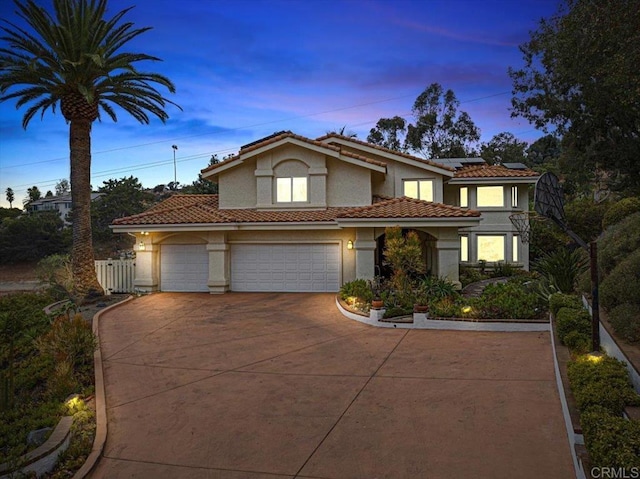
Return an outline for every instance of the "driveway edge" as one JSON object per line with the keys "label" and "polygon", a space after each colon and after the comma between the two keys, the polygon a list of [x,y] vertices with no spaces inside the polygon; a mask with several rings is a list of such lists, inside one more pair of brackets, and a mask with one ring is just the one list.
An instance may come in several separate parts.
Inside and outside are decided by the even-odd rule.
{"label": "driveway edge", "polygon": [[96,420],[96,432],[91,452],[83,465],[74,475],[72,479],[83,479],[93,470],[103,451],[107,436],[108,428],[107,422],[106,401],[102,355],[100,346],[99,325],[99,321],[102,314],[120,306],[134,299],[134,296],[130,296],[124,300],[108,307],[95,314],[92,321],[92,328],[98,342],[98,346],[94,353],[95,394]]}

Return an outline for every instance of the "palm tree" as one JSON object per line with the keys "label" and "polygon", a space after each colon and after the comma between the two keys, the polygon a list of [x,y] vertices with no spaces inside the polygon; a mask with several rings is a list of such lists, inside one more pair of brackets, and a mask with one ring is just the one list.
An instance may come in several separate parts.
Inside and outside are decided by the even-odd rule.
{"label": "palm tree", "polygon": [[175,104],[162,96],[155,87],[156,83],[165,87],[173,94],[176,88],[169,79],[159,74],[138,71],[134,65],[141,61],[160,59],[145,54],[120,52],[123,46],[151,28],[134,29],[131,22],[120,22],[130,8],[121,11],[109,19],[105,19],[107,0],[53,0],[53,15],[32,0],[21,1],[15,0],[18,15],[29,27],[24,29],[7,20],[3,20],[0,54],[0,101],[16,99],[16,108],[28,106],[22,124],[25,129],[36,113],[43,115],[50,109],[54,114],[58,106],[69,126],[70,161],[73,225],[72,268],[75,286],[75,295],[79,298],[103,294],[95,273],[90,214],[91,192],[90,180],[91,154],[91,127],[102,111],[114,121],[118,121],[112,105],[117,105],[143,124],[149,124],[149,112],[164,122],[169,117],[164,110],[167,103]]}

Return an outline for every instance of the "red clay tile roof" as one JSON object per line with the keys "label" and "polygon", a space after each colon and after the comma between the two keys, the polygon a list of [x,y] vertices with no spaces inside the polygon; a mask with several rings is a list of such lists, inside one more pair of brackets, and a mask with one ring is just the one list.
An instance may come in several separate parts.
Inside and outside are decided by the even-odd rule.
{"label": "red clay tile roof", "polygon": [[398,218],[435,218],[478,217],[479,212],[437,203],[430,203],[405,197],[388,199],[378,202],[373,205],[361,207],[331,207],[320,210],[268,210],[246,209],[218,209],[218,195],[174,195],[161,203],[140,214],[114,220],[113,225],[132,226],[184,224],[262,223],[323,222],[332,222],[338,219],[379,218],[383,219]]}
{"label": "red clay tile roof", "polygon": [[430,202],[404,197],[379,201],[369,206],[352,208],[350,211],[340,214],[338,218],[442,218],[465,217],[478,217],[482,214],[478,211],[461,208],[440,203]]}
{"label": "red clay tile roof", "polygon": [[457,170],[453,178],[492,178],[515,177],[535,177],[539,176],[539,173],[529,169],[520,170],[507,168],[501,165],[492,165],[485,164],[481,165],[467,166]]}
{"label": "red clay tile roof", "polygon": [[238,159],[242,154],[247,153],[282,140],[288,138],[292,138],[310,144],[338,152],[346,156],[371,164],[383,167],[386,167],[386,163],[379,161],[360,155],[349,152],[341,151],[341,147],[337,146],[315,140],[289,132],[284,132],[274,136],[268,137],[264,140],[241,149],[239,154],[224,161],[210,166],[202,170],[202,174],[208,172],[220,167],[230,161]]}
{"label": "red clay tile roof", "polygon": [[325,142],[322,144],[330,144],[332,143],[323,141],[333,138],[337,138],[347,140],[351,142],[365,146],[367,146],[380,151],[389,153],[413,160],[449,171],[455,171],[455,168],[441,164],[436,161],[417,157],[406,153],[400,152],[350,137],[334,133],[330,133],[316,139],[316,141]]}

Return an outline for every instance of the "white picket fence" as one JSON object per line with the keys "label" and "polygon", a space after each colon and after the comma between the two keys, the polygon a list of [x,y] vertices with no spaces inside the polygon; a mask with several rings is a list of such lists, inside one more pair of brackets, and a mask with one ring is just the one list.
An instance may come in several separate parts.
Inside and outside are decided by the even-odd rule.
{"label": "white picket fence", "polygon": [[114,260],[111,259],[107,260],[101,260],[95,261],[95,267],[99,283],[102,287],[107,295],[114,293],[130,293],[134,292],[135,263],[135,259],[122,259]]}

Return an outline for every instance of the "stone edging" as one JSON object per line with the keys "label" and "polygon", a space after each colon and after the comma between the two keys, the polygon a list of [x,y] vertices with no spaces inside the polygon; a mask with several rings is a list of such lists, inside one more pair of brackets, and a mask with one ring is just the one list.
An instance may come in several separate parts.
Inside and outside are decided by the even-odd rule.
{"label": "stone edging", "polygon": [[543,322],[537,321],[528,322],[524,321],[515,321],[509,322],[504,320],[498,321],[471,321],[432,319],[427,318],[425,314],[418,313],[414,313],[413,318],[413,322],[393,322],[381,321],[376,317],[371,317],[355,314],[345,309],[340,303],[338,296],[336,296],[336,304],[339,311],[346,317],[371,326],[378,327],[409,329],[455,330],[462,331],[484,331],[507,332],[531,332],[550,331],[550,324],[546,321]]}
{"label": "stone edging", "polygon": [[74,475],[72,479],[83,479],[95,466],[103,451],[107,436],[107,422],[106,401],[102,355],[100,346],[99,327],[99,320],[102,314],[126,303],[135,298],[134,295],[129,297],[98,312],[94,316],[92,322],[93,331],[98,340],[98,347],[94,353],[95,387],[96,429],[96,433],[91,452],[82,466]]}
{"label": "stone edging", "polygon": [[19,471],[23,473],[35,472],[38,477],[52,469],[59,455],[68,448],[70,440],[70,432],[73,421],[73,416],[63,416],[60,420],[47,440],[39,447],[25,454],[19,458],[17,464],[25,464],[14,469],[8,464],[0,464],[0,479],[13,477],[13,473]]}

